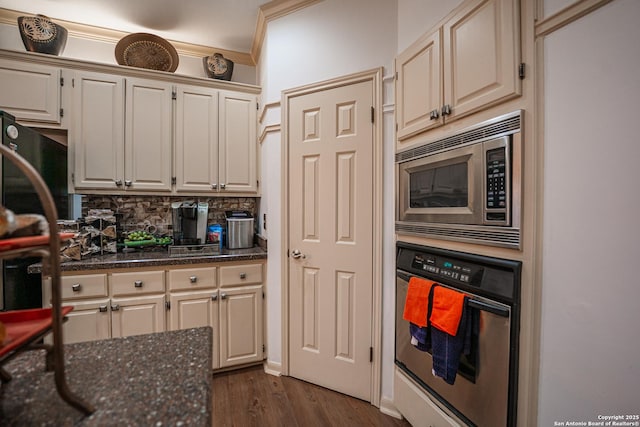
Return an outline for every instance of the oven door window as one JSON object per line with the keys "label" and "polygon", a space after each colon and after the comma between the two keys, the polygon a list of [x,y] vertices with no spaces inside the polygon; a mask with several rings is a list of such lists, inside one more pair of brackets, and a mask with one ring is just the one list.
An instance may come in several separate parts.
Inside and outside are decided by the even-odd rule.
{"label": "oven door window", "polygon": [[468,168],[467,162],[461,162],[428,169],[418,170],[411,172],[409,178],[410,183],[409,202],[409,208],[439,208],[466,207],[469,205]]}

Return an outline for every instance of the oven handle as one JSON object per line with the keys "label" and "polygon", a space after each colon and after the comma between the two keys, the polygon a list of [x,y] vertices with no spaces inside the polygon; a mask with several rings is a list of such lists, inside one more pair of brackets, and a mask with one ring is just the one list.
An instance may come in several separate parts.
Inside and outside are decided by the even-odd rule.
{"label": "oven handle", "polygon": [[[509,310],[502,307],[481,301],[474,299],[470,298],[467,302],[468,305],[474,308],[492,313],[498,315],[502,317],[508,318],[510,314]],[[396,272],[396,277],[408,282],[413,276],[398,270]]]}

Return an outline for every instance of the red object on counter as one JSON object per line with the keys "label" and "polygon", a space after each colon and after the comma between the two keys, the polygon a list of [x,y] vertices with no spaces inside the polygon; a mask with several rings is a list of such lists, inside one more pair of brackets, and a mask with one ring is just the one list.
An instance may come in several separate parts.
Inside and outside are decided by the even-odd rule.
{"label": "red object on counter", "polygon": [[[18,249],[36,246],[44,245],[48,244],[49,240],[49,235],[40,235],[36,236],[31,236],[11,238],[4,239],[0,239],[0,251],[5,251],[14,249]],[[67,240],[75,236],[75,233],[58,233],[61,241]]]}
{"label": "red object on counter", "polygon": [[[0,320],[5,326],[7,335],[3,343],[0,343],[0,357],[8,353],[26,343],[29,339],[39,335],[46,331],[52,324],[52,308],[41,308],[39,309],[31,309],[0,312]],[[72,306],[66,306],[62,308],[62,316],[65,316],[74,309]]]}

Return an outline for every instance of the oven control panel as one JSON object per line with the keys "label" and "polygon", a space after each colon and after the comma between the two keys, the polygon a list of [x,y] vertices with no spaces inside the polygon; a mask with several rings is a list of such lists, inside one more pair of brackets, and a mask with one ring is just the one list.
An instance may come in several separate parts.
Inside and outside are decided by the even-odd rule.
{"label": "oven control panel", "polygon": [[435,276],[445,278],[463,283],[474,285],[478,286],[482,276],[482,267],[431,255],[421,254],[415,254],[410,266],[414,269],[424,271],[426,276],[433,278]]}

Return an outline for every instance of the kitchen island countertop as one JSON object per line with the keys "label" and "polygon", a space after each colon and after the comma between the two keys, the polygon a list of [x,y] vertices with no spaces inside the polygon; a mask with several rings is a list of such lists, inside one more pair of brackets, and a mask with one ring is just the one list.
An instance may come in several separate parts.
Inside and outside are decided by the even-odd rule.
{"label": "kitchen island countertop", "polygon": [[[124,252],[114,254],[96,255],[77,261],[63,261],[60,266],[62,271],[81,271],[109,269],[167,266],[188,265],[203,263],[211,263],[258,260],[267,258],[267,250],[259,246],[245,249],[221,249],[220,253],[209,255],[169,257],[168,250],[162,250]],[[28,274],[41,274],[42,266],[41,262],[28,266]]]}
{"label": "kitchen island countertop", "polygon": [[70,390],[96,408],[94,413],[86,417],[63,401],[56,392],[53,372],[44,372],[45,354],[43,350],[26,351],[3,366],[14,378],[0,387],[0,425],[102,426],[107,425],[142,425],[151,426],[180,425],[211,426],[212,336],[210,327],[197,328],[65,345],[66,376]]}

